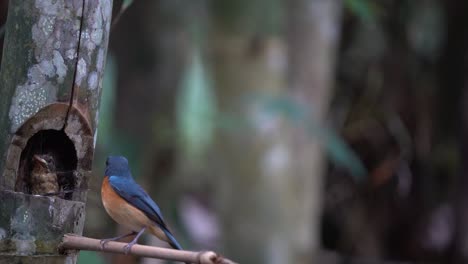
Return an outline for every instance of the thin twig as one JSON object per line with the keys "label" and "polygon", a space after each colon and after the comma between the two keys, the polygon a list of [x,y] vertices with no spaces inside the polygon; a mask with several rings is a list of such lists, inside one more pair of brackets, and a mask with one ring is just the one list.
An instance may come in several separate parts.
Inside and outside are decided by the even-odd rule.
{"label": "thin twig", "polygon": [[[180,250],[165,248],[140,245],[136,244],[131,248],[130,255],[176,261],[200,264],[234,264],[236,263],[219,255],[212,251],[203,251],[199,252]],[[78,250],[101,251],[105,252],[125,254],[124,247],[127,243],[109,241],[102,250],[101,247],[100,240],[86,237],[79,236],[72,234],[65,234],[63,240],[60,246],[61,250]]]}
{"label": "thin twig", "polygon": [[122,15],[126,10],[133,2],[133,0],[127,0],[129,1],[124,0],[121,5],[121,7],[119,11],[113,20],[111,24],[111,31],[113,31],[113,30],[120,19]]}

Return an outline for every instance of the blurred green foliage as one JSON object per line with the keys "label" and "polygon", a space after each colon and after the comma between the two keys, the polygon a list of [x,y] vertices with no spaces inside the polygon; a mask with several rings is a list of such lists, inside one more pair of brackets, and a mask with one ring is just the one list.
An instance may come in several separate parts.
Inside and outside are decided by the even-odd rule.
{"label": "blurred green foliage", "polygon": [[228,1],[211,0],[210,2],[210,6],[217,21],[226,28],[235,31],[239,31],[251,33],[260,33],[275,34],[282,31],[282,24],[284,20],[284,6],[281,0],[262,0],[250,1],[246,0]]}
{"label": "blurred green foliage", "polygon": [[96,252],[90,251],[80,251],[78,258],[78,264],[104,264],[106,263],[100,254]]}
{"label": "blurred green foliage", "polygon": [[344,3],[346,8],[348,9],[355,15],[365,22],[373,22],[375,19],[376,14],[378,9],[376,3],[368,0],[345,0]]}
{"label": "blurred green foliage", "polygon": [[301,105],[290,98],[285,96],[272,97],[261,95],[257,95],[252,97],[259,102],[266,113],[272,115],[279,115],[283,116],[295,126],[302,128],[307,131],[311,138],[316,138],[321,143],[330,159],[337,165],[345,168],[349,170],[351,174],[359,180],[367,173],[363,164],[356,154],[348,145],[334,130],[327,127],[311,116],[312,110],[308,107]]}
{"label": "blurred green foliage", "polygon": [[108,155],[123,155],[127,157],[132,165],[132,172],[134,176],[139,175],[138,159],[135,158],[139,148],[128,138],[117,130],[115,125],[115,121],[116,103],[115,105],[116,98],[117,76],[117,60],[110,54],[108,54],[106,64],[105,72],[103,78],[103,86],[99,111],[99,121],[97,142],[96,146],[103,155],[96,155],[94,164],[97,169],[103,172],[105,161]]}
{"label": "blurred green foliage", "polygon": [[123,0],[121,8],[121,11],[119,12],[122,12],[127,8],[133,3],[133,0]]}
{"label": "blurred green foliage", "polygon": [[[246,132],[249,125],[245,117],[236,114],[217,111],[212,79],[202,60],[200,49],[193,48],[191,61],[184,75],[177,101],[177,110],[178,132],[180,136],[182,148],[191,160],[197,160],[212,142],[215,129],[220,129],[231,132]],[[321,124],[310,115],[312,110],[284,96],[273,97],[267,94],[249,94],[242,99],[245,103],[255,105],[261,104],[261,110],[270,115],[274,116],[281,115],[290,121],[292,125],[305,129],[311,138],[317,138],[322,144],[332,162],[349,170],[352,175],[359,179],[366,174],[366,169],[356,154],[338,134],[332,129],[328,128]]]}
{"label": "blurred green foliage", "polygon": [[183,77],[181,88],[177,100],[177,117],[179,133],[181,137],[182,146],[190,157],[195,158],[200,155],[212,140],[214,128],[214,117],[216,113],[215,97],[213,92],[212,79],[203,64],[199,48],[193,48],[191,61]]}
{"label": "blurred green foliage", "polygon": [[103,87],[101,95],[101,99],[99,111],[99,116],[98,141],[99,145],[107,149],[112,147],[113,138],[112,137],[113,131],[114,119],[115,95],[116,97],[115,91],[117,76],[117,67],[115,58],[112,54],[108,54],[107,59],[105,70],[103,77]]}

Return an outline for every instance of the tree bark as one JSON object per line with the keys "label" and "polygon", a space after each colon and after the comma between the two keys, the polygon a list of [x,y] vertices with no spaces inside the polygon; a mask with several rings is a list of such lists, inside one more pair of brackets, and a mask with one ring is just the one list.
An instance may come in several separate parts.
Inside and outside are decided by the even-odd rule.
{"label": "tree bark", "polygon": [[[97,1],[79,0],[56,1],[46,0],[11,0],[9,8],[2,65],[0,75],[1,94],[0,100],[0,195],[2,202],[0,206],[0,258],[4,260],[33,263],[51,262],[56,263],[75,263],[76,251],[61,255],[58,251],[58,244],[65,233],[82,234],[84,222],[84,207],[93,158],[102,78],[106,56],[112,7],[112,0]],[[54,159],[57,177],[56,183],[60,188],[60,192],[49,196],[31,195],[31,171],[34,165],[32,159],[35,154],[50,154]]]}

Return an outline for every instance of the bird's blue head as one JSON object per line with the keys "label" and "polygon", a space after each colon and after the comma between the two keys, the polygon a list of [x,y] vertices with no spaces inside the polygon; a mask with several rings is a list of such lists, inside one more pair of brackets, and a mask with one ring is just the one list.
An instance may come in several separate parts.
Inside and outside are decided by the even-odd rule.
{"label": "bird's blue head", "polygon": [[106,161],[106,165],[105,174],[107,176],[131,177],[131,175],[128,164],[128,160],[124,157],[122,156],[109,156]]}

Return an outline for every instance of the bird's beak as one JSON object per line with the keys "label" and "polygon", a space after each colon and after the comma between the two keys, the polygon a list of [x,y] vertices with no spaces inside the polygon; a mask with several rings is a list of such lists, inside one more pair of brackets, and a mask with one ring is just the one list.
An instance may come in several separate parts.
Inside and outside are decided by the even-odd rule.
{"label": "bird's beak", "polygon": [[46,160],[45,160],[37,155],[35,155],[34,154],[33,159],[38,162],[42,165],[47,168],[47,164]]}

